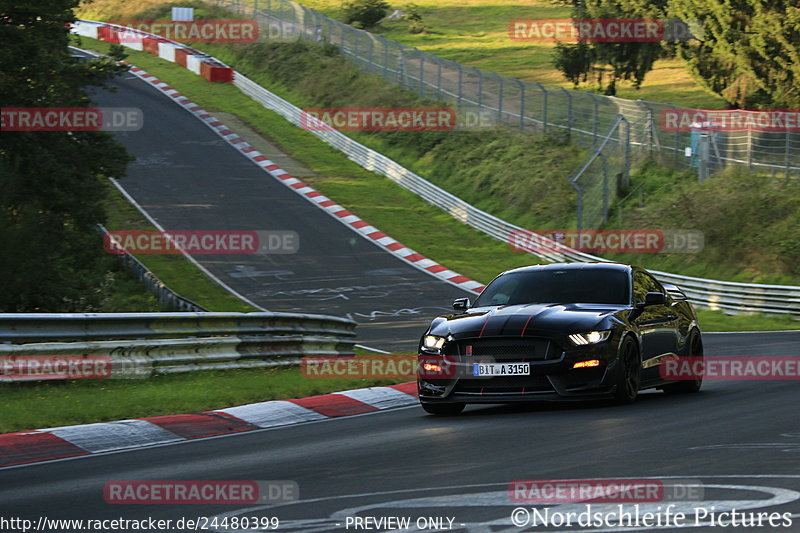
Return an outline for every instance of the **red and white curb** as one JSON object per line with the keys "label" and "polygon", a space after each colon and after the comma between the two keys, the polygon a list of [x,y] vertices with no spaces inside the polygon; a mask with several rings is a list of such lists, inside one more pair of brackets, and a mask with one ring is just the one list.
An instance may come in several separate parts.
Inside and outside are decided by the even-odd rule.
{"label": "red and white curb", "polygon": [[270,175],[363,237],[415,267],[439,279],[469,291],[479,293],[485,288],[483,284],[459,274],[418,253],[402,244],[361,219],[299,179],[294,177],[267,158],[209,113],[173,88],[138,67],[131,66],[130,72],[161,91],[198,118],[229,144],[252,161]]}
{"label": "red and white curb", "polygon": [[373,412],[418,404],[416,382],[408,382],[396,385],[358,389],[298,399],[270,401],[199,413],[171,415],[44,429],[0,435],[0,467],[144,447],[295,424],[305,422]]}

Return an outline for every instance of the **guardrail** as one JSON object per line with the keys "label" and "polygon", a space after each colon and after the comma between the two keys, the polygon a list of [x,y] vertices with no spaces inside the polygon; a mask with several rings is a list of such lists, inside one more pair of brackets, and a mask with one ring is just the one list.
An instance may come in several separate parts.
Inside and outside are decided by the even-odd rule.
{"label": "guardrail", "polygon": [[[286,313],[257,312],[253,313],[203,313],[15,314],[0,314],[0,381],[23,381],[35,379],[23,372],[6,372],[7,364],[49,356],[87,358],[104,356],[110,366],[110,378],[139,378],[162,374],[209,370],[282,366],[298,364],[300,355],[353,355],[356,322],[340,317]],[[62,377],[49,375],[46,379],[71,379],[67,376]]]}
{"label": "guardrail", "polygon": [[[524,229],[481,210],[426,180],[387,157],[361,144],[342,133],[331,128],[320,130],[316,128],[307,128],[315,136],[344,153],[352,160],[364,168],[381,174],[435,206],[447,212],[457,219],[497,240],[508,243],[511,237]],[[739,314],[757,312],[786,315],[800,319],[800,286],[740,283],[684,276],[660,271],[650,271],[661,281],[678,285],[684,290],[689,300],[699,307],[723,311],[729,314]],[[295,125],[301,126],[302,110],[257,84],[239,72],[234,70],[233,84],[243,92],[268,109],[276,112]],[[541,243],[550,247],[552,251],[537,251],[530,254],[548,262],[612,262],[607,259],[576,251],[562,244],[539,236]]]}
{"label": "guardrail", "polygon": [[[117,255],[120,261],[126,269],[145,285],[149,292],[158,299],[161,304],[175,311],[194,312],[207,312],[208,310],[188,299],[180,295],[171,289],[156,276],[140,261],[134,256],[125,251]],[[108,232],[104,226],[98,224],[98,230],[103,237],[107,236]]]}

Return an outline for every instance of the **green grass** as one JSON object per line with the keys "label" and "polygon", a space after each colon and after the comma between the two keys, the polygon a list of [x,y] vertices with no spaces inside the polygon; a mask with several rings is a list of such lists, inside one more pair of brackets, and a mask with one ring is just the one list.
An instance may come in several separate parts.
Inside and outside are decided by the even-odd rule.
{"label": "green grass", "polygon": [[[257,310],[242,301],[215,283],[181,255],[159,254],[138,254],[137,258],[167,286],[180,295],[211,311],[230,312],[249,312]],[[106,227],[110,230],[156,230],[116,188],[109,184],[110,191],[107,205],[108,221]],[[120,307],[120,309],[129,312],[130,310]],[[120,183],[124,187],[124,178]]]}
{"label": "green grass", "polygon": [[[570,8],[556,5],[548,0],[530,0],[522,3],[518,0],[416,0],[416,4],[428,30],[421,34],[408,33],[408,22],[401,20],[386,21],[374,31],[382,36],[456,62],[511,77],[558,87],[573,88],[552,65],[553,42],[516,42],[509,39],[508,24],[516,19],[570,18]],[[722,98],[706,90],[694,81],[680,59],[664,59],[657,62],[640,89],[634,89],[628,82],[619,82],[617,97],[669,103],[680,106],[717,109],[726,107]],[[199,18],[205,12],[211,18],[218,17],[220,12],[196,0],[140,0],[134,3],[117,0],[95,0],[81,5],[79,12],[83,17],[99,20],[114,18],[152,18],[157,15],[163,16],[165,4],[195,5]],[[335,19],[341,16],[341,0],[305,0],[300,3]],[[403,9],[409,2],[390,2],[392,9]],[[253,5],[254,0],[243,0],[246,5]],[[259,6],[265,7],[265,0],[258,0]]]}
{"label": "green grass", "polygon": [[[409,22],[399,20],[384,21],[374,32],[382,36],[456,62],[507,76],[557,87],[572,88],[572,86],[552,64],[553,43],[512,41],[509,37],[508,24],[515,19],[569,18],[571,9],[546,0],[530,0],[522,3],[517,0],[415,0],[428,31],[421,34],[408,33]],[[723,108],[725,104],[722,98],[708,91],[695,82],[680,59],[662,59],[657,62],[639,90],[626,82],[618,85],[617,97],[669,103],[681,106],[708,108]],[[341,2],[337,0],[302,0],[301,4],[334,18],[340,18]],[[403,9],[404,3],[391,1],[392,8]]]}
{"label": "green grass", "polygon": [[0,401],[0,409],[4,413],[0,420],[0,433],[77,424],[180,413],[188,413],[219,409],[248,403],[308,396],[349,389],[390,384],[408,380],[322,379],[305,379],[298,368],[211,371],[159,376],[144,380],[75,380],[63,382],[5,383]]}

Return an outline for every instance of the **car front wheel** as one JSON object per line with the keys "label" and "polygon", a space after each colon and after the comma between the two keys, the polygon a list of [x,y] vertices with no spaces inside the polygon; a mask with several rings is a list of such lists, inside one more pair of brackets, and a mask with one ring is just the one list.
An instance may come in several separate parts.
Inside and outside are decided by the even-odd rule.
{"label": "car front wheel", "polygon": [[639,358],[639,353],[636,343],[628,336],[623,342],[618,355],[618,360],[619,366],[614,396],[617,403],[624,404],[629,404],[634,402],[638,396],[640,381],[640,372],[641,364]]}

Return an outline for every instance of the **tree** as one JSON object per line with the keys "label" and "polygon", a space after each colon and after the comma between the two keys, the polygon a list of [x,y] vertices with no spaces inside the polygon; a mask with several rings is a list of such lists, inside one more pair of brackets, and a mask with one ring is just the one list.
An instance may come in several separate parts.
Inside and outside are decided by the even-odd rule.
{"label": "tree", "polygon": [[677,47],[679,56],[684,59],[696,81],[722,97],[733,107],[790,108],[800,107],[800,7],[795,0],[670,0],[670,12],[672,16],[699,21],[704,30],[703,41],[682,43]]}
{"label": "tree", "polygon": [[[106,132],[65,132],[3,131],[0,135],[0,250],[0,310],[7,312],[40,311],[78,311],[91,304],[104,277],[104,257],[94,225],[105,220],[104,203],[107,187],[103,182],[108,176],[123,176],[129,156]],[[69,29],[78,0],[38,0],[34,2],[0,0],[0,93],[3,107],[87,107],[92,106],[84,87],[101,85],[106,79],[123,72],[124,68],[109,60],[78,61],[68,51]]]}
{"label": "tree", "polygon": [[361,28],[368,29],[373,27],[386,17],[390,8],[389,4],[383,0],[352,0],[343,4],[344,16],[344,22]]}
{"label": "tree", "polygon": [[[563,73],[565,77],[575,85],[590,79],[594,80],[601,91],[608,95],[616,95],[616,85],[619,80],[631,81],[635,89],[640,87],[646,75],[653,68],[654,62],[667,54],[661,42],[592,42],[586,41],[572,44],[558,43],[553,58],[553,65]],[[658,18],[664,16],[665,0],[650,1],[640,0],[561,0],[560,3],[572,3],[572,19],[605,19]]]}

